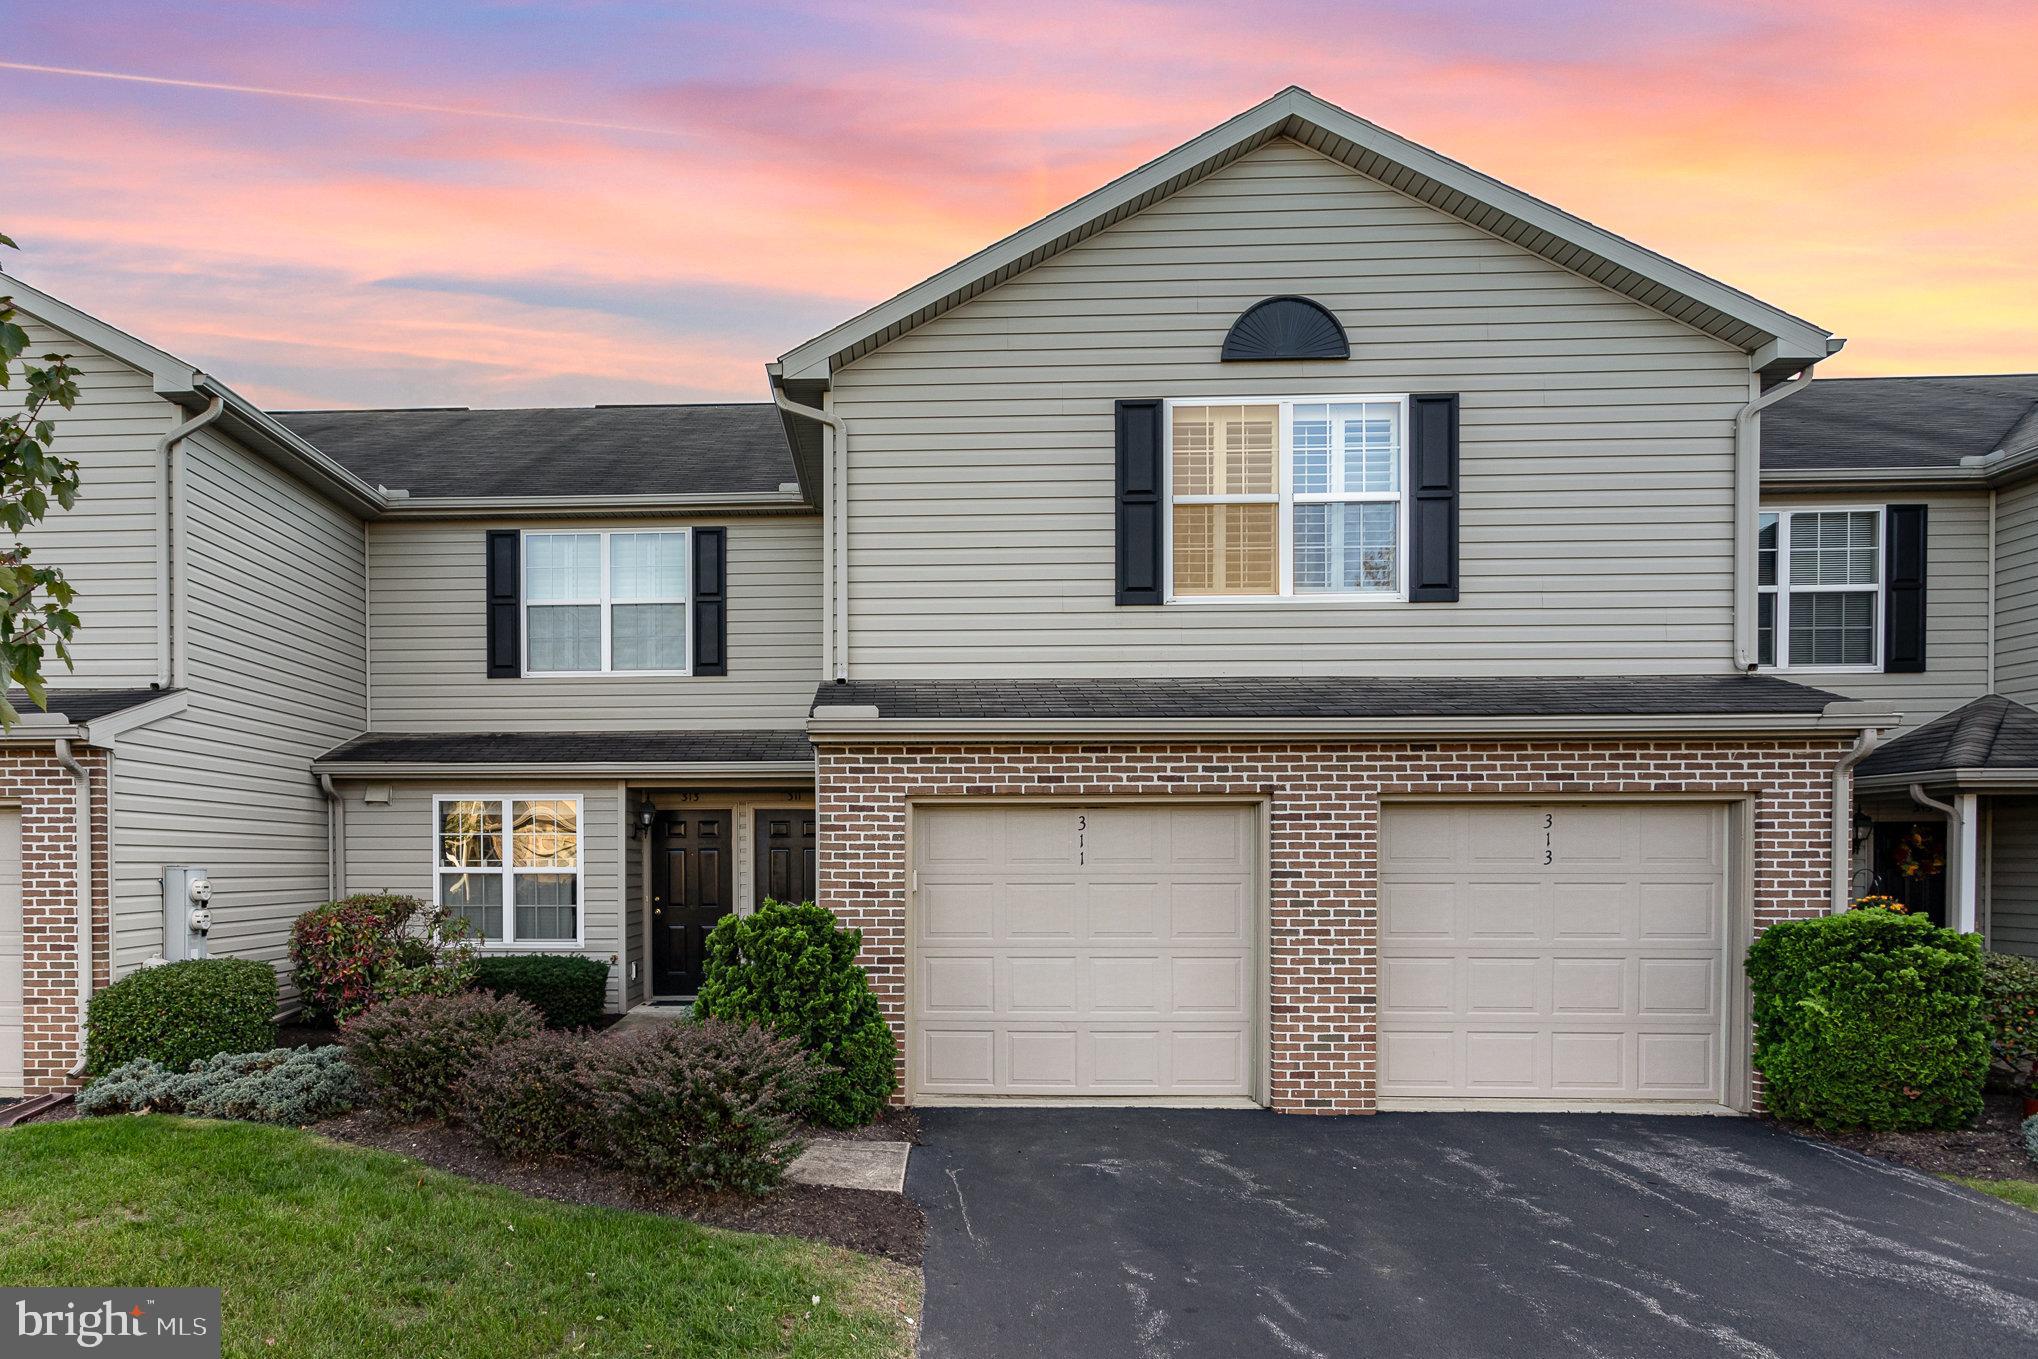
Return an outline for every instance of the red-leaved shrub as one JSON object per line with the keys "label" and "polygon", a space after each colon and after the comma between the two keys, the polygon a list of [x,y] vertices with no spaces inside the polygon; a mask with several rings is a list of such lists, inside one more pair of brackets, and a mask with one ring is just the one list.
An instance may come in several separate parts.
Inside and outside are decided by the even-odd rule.
{"label": "red-leaved shrub", "polygon": [[509,1159],[528,1162],[574,1149],[590,1116],[582,1062],[589,1041],[582,1035],[549,1029],[530,1036],[510,1039],[483,1053],[457,1089],[457,1118],[493,1150]]}
{"label": "red-leaved shrub", "polygon": [[803,1145],[797,1134],[797,1112],[826,1068],[803,1052],[798,1043],[759,1027],[718,1020],[664,1023],[605,1036],[587,1044],[582,1073],[595,1117],[587,1135],[604,1157],[660,1189],[731,1189],[761,1194],[775,1185]]}
{"label": "red-leaved shrub", "polygon": [[541,1014],[524,1001],[483,992],[449,995],[410,995],[377,1004],[348,1021],[341,1031],[349,1060],[360,1075],[369,1103],[399,1122],[445,1117],[455,1111],[457,1089],[484,1056],[500,1044],[536,1035],[544,1029]]}

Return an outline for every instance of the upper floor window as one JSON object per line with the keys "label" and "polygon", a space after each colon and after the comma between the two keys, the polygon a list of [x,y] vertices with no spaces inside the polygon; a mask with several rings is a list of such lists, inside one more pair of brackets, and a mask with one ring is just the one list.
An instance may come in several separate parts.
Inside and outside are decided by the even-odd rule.
{"label": "upper floor window", "polygon": [[1176,599],[1342,595],[1405,598],[1405,437],[1408,404],[1402,396],[1277,399],[1252,403],[1167,402],[1169,505],[1169,597]]}
{"label": "upper floor window", "polygon": [[1758,565],[1758,663],[1766,667],[1821,669],[1879,669],[1882,662],[1882,588],[1884,578],[1882,512],[1877,509],[1809,509],[1761,513],[1759,520]]}
{"label": "upper floor window", "polygon": [[578,851],[581,806],[579,798],[468,798],[436,797],[435,901],[467,921],[475,937],[487,944],[579,943],[580,939],[580,858]]}
{"label": "upper floor window", "polygon": [[523,538],[525,675],[602,672],[687,674],[689,595],[687,530],[594,532],[529,532]]}

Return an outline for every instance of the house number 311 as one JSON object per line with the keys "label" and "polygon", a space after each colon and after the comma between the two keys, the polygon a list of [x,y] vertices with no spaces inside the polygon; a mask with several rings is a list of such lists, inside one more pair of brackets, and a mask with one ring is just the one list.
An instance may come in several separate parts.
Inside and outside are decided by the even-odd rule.
{"label": "house number 311", "polygon": [[1077,836],[1078,858],[1079,865],[1086,862],[1086,836],[1087,818],[1085,814],[1079,814],[1077,818]]}

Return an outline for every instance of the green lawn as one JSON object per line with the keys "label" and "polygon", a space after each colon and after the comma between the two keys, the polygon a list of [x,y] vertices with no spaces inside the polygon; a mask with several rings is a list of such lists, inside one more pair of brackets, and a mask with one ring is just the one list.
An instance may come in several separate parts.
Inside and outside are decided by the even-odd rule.
{"label": "green lawn", "polygon": [[524,1356],[812,1356],[823,1359],[908,1355],[918,1307],[918,1275],[899,1266],[811,1243],[713,1230],[651,1215],[552,1204],[442,1174],[395,1155],[341,1145],[296,1130],[157,1116],[130,1116],[30,1125],[0,1134],[0,1278],[15,1286],[220,1286],[226,1355],[360,1359],[519,1359]]}
{"label": "green lawn", "polygon": [[1963,1186],[2038,1212],[2038,1184],[2030,1181],[2004,1179],[1996,1180],[1947,1176]]}

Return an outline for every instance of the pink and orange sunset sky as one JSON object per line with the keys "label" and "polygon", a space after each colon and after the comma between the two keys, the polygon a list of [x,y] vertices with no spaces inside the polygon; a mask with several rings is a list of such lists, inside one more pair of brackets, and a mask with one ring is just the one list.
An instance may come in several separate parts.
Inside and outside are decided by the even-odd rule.
{"label": "pink and orange sunset sky", "polygon": [[6,92],[0,227],[22,244],[0,266],[215,373],[271,407],[764,399],[763,361],[1292,83],[1849,337],[1832,373],[2038,371],[2038,4],[1561,0],[1288,3],[995,0],[990,3],[366,3],[101,0],[89,7],[0,1],[0,88]]}

